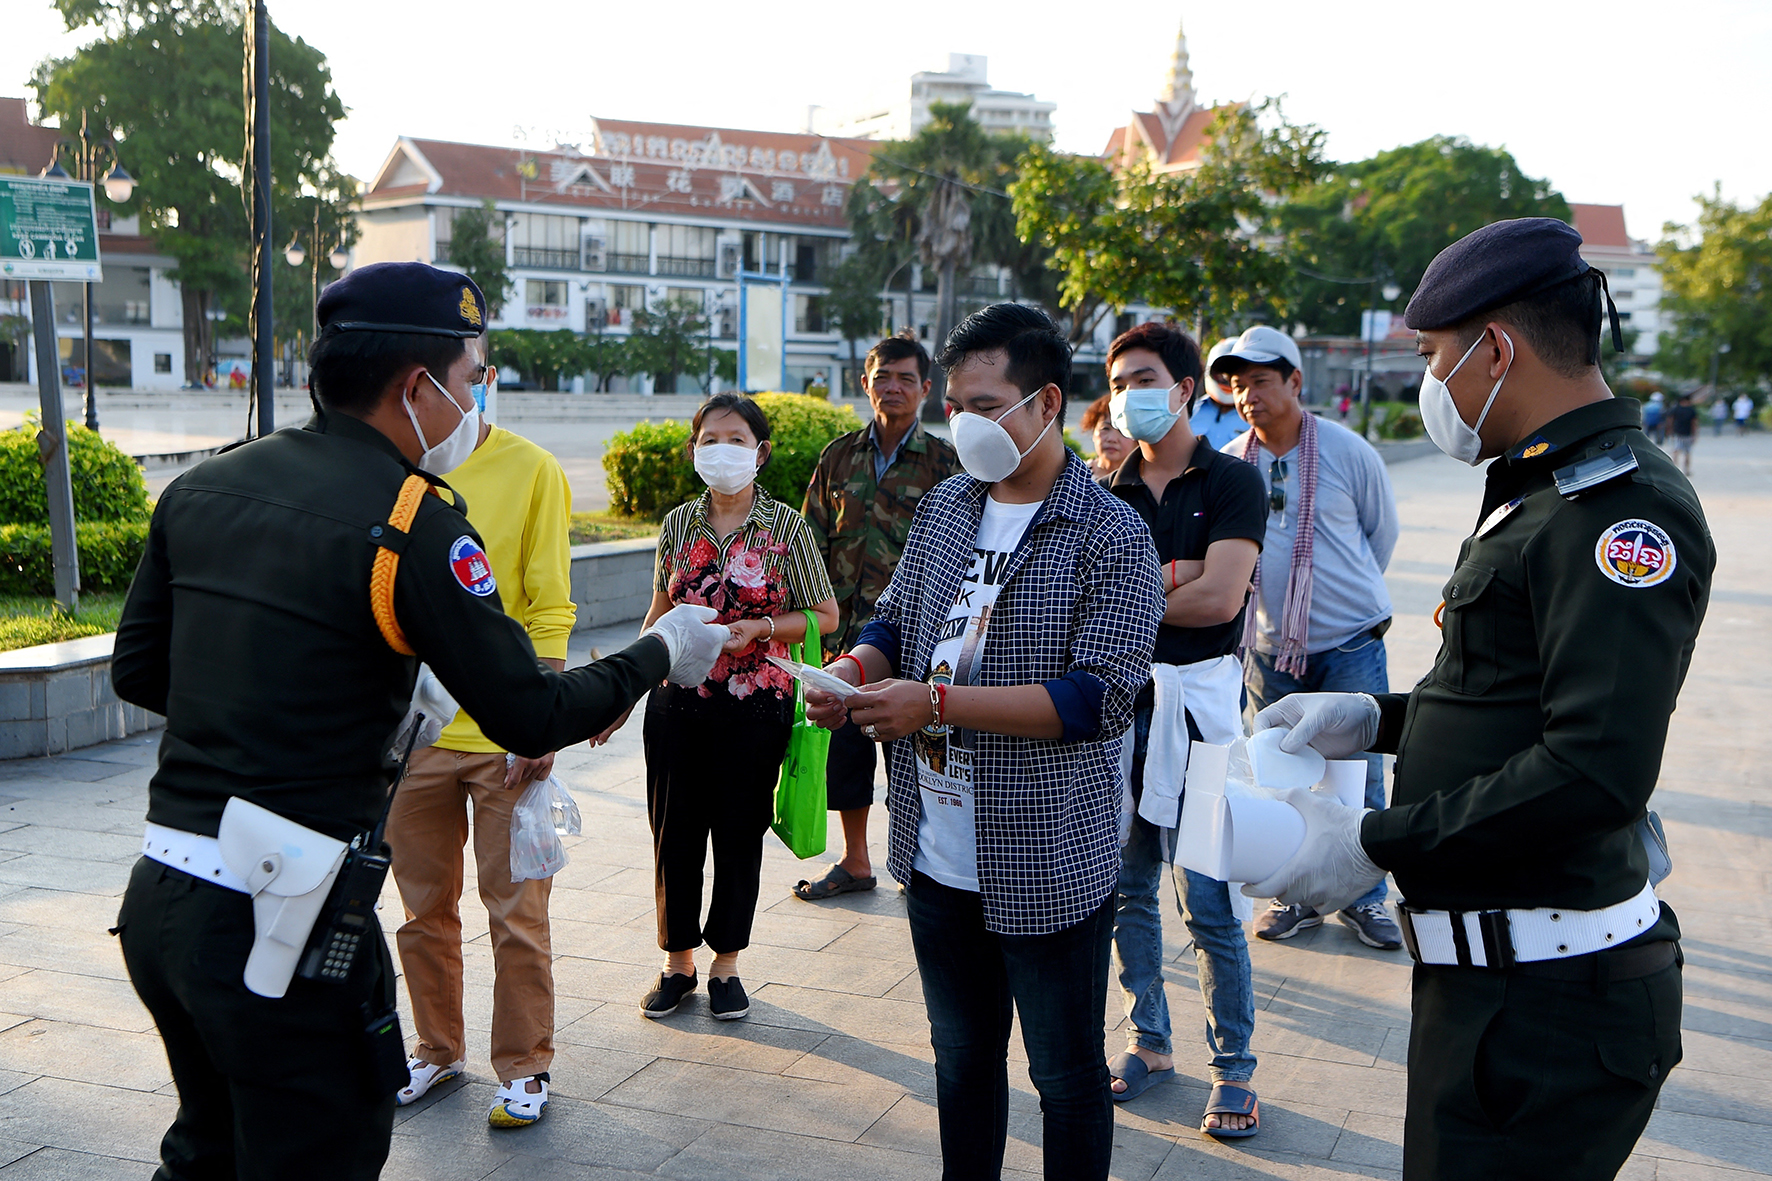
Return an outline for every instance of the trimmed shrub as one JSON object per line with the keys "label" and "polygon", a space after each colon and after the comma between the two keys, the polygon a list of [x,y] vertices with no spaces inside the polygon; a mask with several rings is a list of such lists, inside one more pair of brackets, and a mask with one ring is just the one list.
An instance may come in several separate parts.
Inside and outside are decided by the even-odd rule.
{"label": "trimmed shrub", "polygon": [[[76,539],[82,591],[127,591],[143,555],[149,527],[146,520],[131,522],[81,521],[76,524]],[[53,595],[54,577],[49,526],[45,525],[0,524],[0,595]]]}
{"label": "trimmed shrub", "polygon": [[[77,522],[146,522],[151,514],[144,476],[132,458],[95,432],[71,422],[66,427],[75,516]],[[0,523],[47,526],[48,518],[43,469],[34,426],[28,422],[24,427],[0,432]]]}
{"label": "trimmed shrub", "polygon": [[[690,424],[668,419],[660,423],[638,423],[632,430],[612,436],[603,459],[612,513],[660,521],[669,510],[699,495],[703,487],[687,454]],[[798,510],[821,451],[833,439],[862,425],[852,409],[802,395],[779,393],[758,394],[755,399],[771,424],[773,452],[758,481],[771,495]]]}

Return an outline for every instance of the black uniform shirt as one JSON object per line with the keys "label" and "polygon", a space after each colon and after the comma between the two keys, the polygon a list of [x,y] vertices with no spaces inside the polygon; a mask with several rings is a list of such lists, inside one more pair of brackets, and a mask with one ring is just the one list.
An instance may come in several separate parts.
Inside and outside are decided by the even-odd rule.
{"label": "black uniform shirt", "polygon": [[[1361,842],[1375,862],[1393,872],[1410,906],[1453,910],[1547,907],[1595,909],[1625,901],[1643,887],[1648,864],[1635,830],[1658,778],[1668,725],[1706,607],[1716,552],[1692,486],[1641,431],[1637,403],[1614,398],[1564,414],[1491,465],[1477,531],[1463,543],[1458,566],[1444,589],[1443,640],[1434,668],[1409,695],[1380,697],[1383,720],[1376,749],[1397,752],[1392,807],[1365,817]],[[1606,479],[1565,497],[1555,477],[1590,459]]]}
{"label": "black uniform shirt", "polygon": [[409,703],[418,662],[423,659],[494,743],[532,757],[587,738],[603,729],[668,671],[665,645],[648,637],[609,659],[561,674],[539,663],[523,628],[504,614],[496,589],[469,569],[480,539],[459,509],[436,496],[424,496],[401,557],[395,587],[396,616],[416,657],[398,655],[381,636],[370,608],[371,527],[386,521],[411,466],[383,434],[355,418],[335,414],[219,454],[172,482],[157,502],[144,557],[120,620],[112,662],[118,696],[167,717],[158,768],[150,783],[149,821],[203,835],[215,835],[227,798],[236,795],[343,840],[374,826],[389,780],[388,747]]}
{"label": "black uniform shirt", "polygon": [[[1256,466],[1214,449],[1201,436],[1184,472],[1166,486],[1160,505],[1142,478],[1142,452],[1136,448],[1118,470],[1100,482],[1135,509],[1150,529],[1159,562],[1203,560],[1212,542],[1243,537],[1262,547],[1266,530],[1266,490]],[[1205,627],[1159,626],[1154,657],[1155,662],[1182,665],[1232,654],[1242,640],[1247,599],[1243,608],[1231,622]]]}

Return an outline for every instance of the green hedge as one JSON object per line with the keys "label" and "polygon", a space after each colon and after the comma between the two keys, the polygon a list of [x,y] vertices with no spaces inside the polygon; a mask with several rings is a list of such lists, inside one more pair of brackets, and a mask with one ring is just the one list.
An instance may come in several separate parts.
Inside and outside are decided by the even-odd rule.
{"label": "green hedge", "polygon": [[[631,430],[613,435],[603,459],[613,513],[659,521],[672,508],[699,495],[703,487],[687,454],[690,424],[668,419],[659,423],[640,422]],[[772,428],[772,458],[759,477],[759,483],[774,496],[798,510],[820,453],[833,438],[859,428],[860,422],[850,407],[836,407],[822,400],[796,394],[768,393],[755,396]]]}
{"label": "green hedge", "polygon": [[[151,515],[148,494],[142,471],[130,456],[86,427],[69,422],[67,434],[75,519],[81,522],[146,522]],[[0,523],[46,526],[48,519],[43,467],[36,439],[37,427],[28,422],[24,427],[0,432]]]}
{"label": "green hedge", "polygon": [[[127,590],[144,552],[149,527],[147,521],[129,522],[80,521],[76,527],[78,557],[82,591],[98,592]],[[24,524],[0,524],[0,594],[54,594],[54,580],[49,527]]]}

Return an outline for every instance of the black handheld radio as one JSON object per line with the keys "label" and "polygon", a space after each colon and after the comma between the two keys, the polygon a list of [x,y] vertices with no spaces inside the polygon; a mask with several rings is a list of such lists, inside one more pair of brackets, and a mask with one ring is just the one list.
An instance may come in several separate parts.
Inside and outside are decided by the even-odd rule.
{"label": "black handheld radio", "polygon": [[350,977],[364,938],[375,932],[374,910],[392,863],[384,836],[393,798],[405,776],[416,738],[426,718],[421,711],[416,716],[396,776],[373,832],[353,838],[327,901],[322,922],[316,924],[296,973],[303,979],[342,984]]}

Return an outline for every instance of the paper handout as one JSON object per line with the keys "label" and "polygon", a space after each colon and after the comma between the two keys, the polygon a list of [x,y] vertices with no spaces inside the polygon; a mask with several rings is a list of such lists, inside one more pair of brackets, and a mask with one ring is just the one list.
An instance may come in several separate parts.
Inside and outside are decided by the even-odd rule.
{"label": "paper handout", "polygon": [[[1230,747],[1195,742],[1191,745],[1175,860],[1186,868],[1223,882],[1260,882],[1279,870],[1301,847],[1305,834],[1304,820],[1297,810],[1263,789],[1229,781]],[[1326,761],[1326,771],[1312,789],[1331,795],[1347,806],[1363,806],[1366,762],[1357,759]]]}
{"label": "paper handout", "polygon": [[857,687],[821,668],[771,655],[766,658],[790,675],[800,680],[806,688],[832,693],[843,701],[859,691]]}

